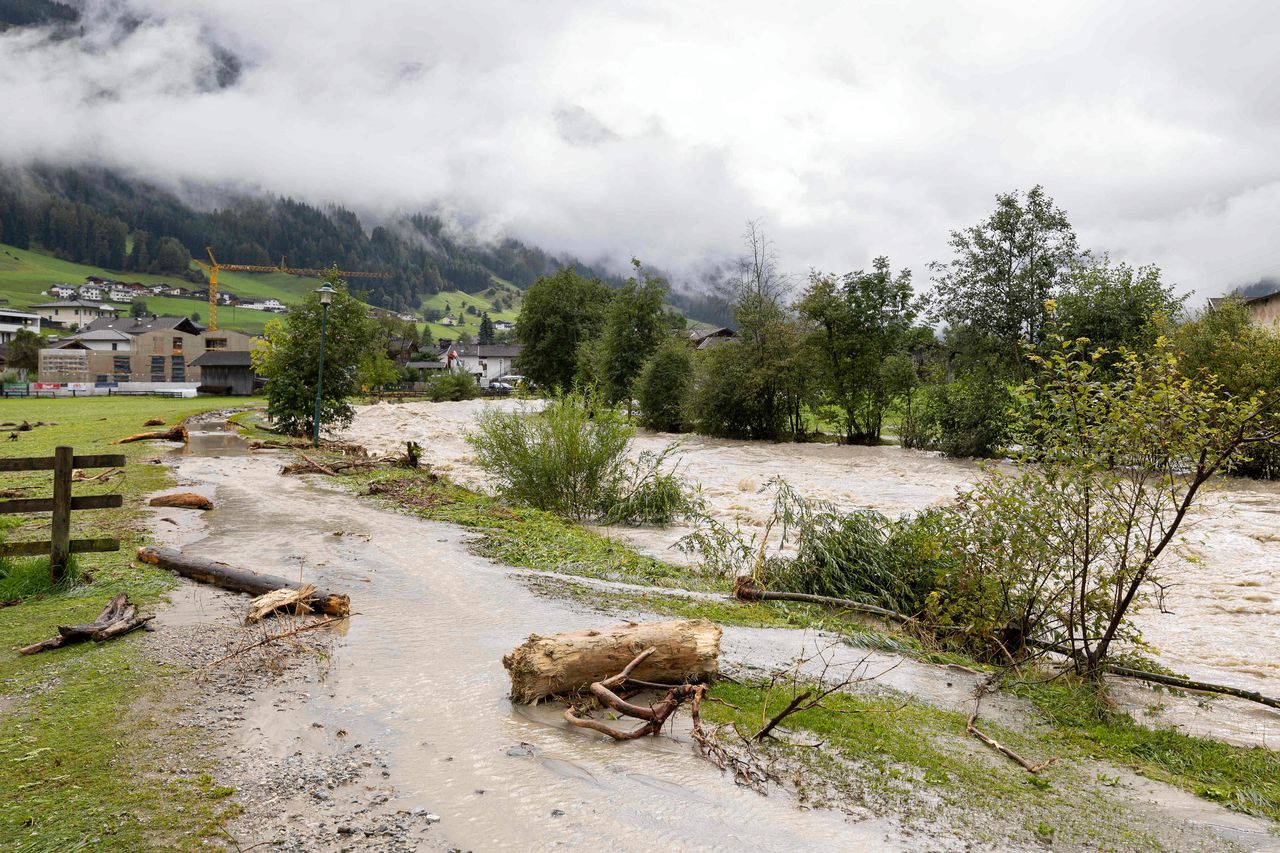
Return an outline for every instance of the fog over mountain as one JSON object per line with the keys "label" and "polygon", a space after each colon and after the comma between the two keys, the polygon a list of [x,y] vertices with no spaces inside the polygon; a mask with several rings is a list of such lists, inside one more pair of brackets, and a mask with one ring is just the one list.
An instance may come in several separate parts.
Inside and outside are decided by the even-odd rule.
{"label": "fog over mountain", "polygon": [[689,279],[738,250],[745,219],[761,219],[789,269],[855,269],[884,253],[925,280],[928,261],[947,257],[947,234],[986,215],[996,193],[1041,183],[1069,213],[1084,245],[1132,262],[1160,264],[1179,287],[1213,295],[1280,270],[1280,159],[1274,154],[1280,119],[1280,5],[1254,2],[872,3],[546,3],[287,0],[89,0],[75,25],[16,27],[0,34],[0,161],[119,167],[161,183],[267,190],[316,202],[335,201],[372,216],[436,206],[482,236],[510,235],[553,251],[623,264],[633,254]]}

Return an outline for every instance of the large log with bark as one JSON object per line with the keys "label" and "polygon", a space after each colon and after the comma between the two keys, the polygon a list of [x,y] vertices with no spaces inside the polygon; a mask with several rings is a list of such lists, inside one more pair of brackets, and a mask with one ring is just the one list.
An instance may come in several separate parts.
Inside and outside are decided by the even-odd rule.
{"label": "large log with bark", "polygon": [[[205,558],[184,554],[177,549],[143,546],[136,552],[139,560],[173,571],[192,580],[230,590],[260,596],[279,589],[296,587],[295,583],[282,577],[259,574]],[[313,611],[333,616],[344,616],[350,613],[350,596],[323,590],[315,590],[302,601]]]}
{"label": "large log with bark", "polygon": [[669,685],[706,681],[717,673],[721,629],[708,620],[700,619],[626,624],[546,636],[534,635],[503,658],[512,686],[511,697],[518,703],[533,703],[552,695],[577,693],[614,673],[620,673],[646,649],[654,649],[632,670],[628,670],[628,681]]}

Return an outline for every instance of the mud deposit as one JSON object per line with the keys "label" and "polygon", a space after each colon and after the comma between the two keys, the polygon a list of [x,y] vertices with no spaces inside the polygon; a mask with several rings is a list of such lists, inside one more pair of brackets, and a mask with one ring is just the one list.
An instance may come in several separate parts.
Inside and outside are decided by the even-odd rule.
{"label": "mud deposit", "polygon": [[[1275,484],[1233,481],[1209,497],[1186,526],[1186,554],[1190,557],[1171,564],[1164,578],[1170,585],[1164,614],[1151,607],[1135,620],[1169,666],[1195,677],[1273,693],[1280,682],[1280,490]],[[976,464],[894,447],[853,447],[822,444],[775,444],[644,433],[636,440],[636,451],[657,449],[674,440],[683,442],[679,468],[690,482],[699,485],[711,511],[726,522],[738,522],[745,532],[760,531],[770,511],[770,497],[759,489],[773,477],[781,476],[808,498],[828,501],[843,509],[870,508],[894,515],[943,503],[982,473]],[[484,489],[486,476],[475,466],[465,436],[482,406],[519,406],[515,401],[473,401],[461,403],[386,403],[360,408],[355,422],[343,437],[380,452],[399,451],[407,439],[422,443],[425,460],[464,484]],[[662,529],[611,528],[605,531],[661,558],[678,563],[684,558],[670,546],[688,530],[677,527]],[[1271,729],[1271,742],[1280,741],[1280,731]]]}
{"label": "mud deposit", "polygon": [[[197,433],[185,453],[173,457],[181,485],[214,498],[214,511],[159,510],[154,525],[161,542],[226,562],[310,581],[351,593],[354,614],[345,631],[316,636],[287,655],[213,669],[185,697],[184,723],[205,731],[218,782],[234,787],[245,814],[228,828],[242,850],[258,843],[285,851],[469,849],[770,850],[1023,850],[1005,840],[1023,817],[994,815],[964,824],[950,821],[927,790],[910,817],[883,807],[873,796],[830,810],[804,810],[782,789],[765,798],[737,786],[697,754],[683,719],[668,736],[621,744],[566,726],[557,706],[513,707],[500,657],[529,633],[583,628],[607,617],[539,590],[528,579],[469,553],[462,530],[385,511],[308,478],[278,476],[282,457],[272,453],[245,455],[233,439]],[[1135,777],[1109,795],[1122,801],[1127,824],[1171,850],[1271,849],[1268,825]],[[200,665],[244,643],[248,630],[234,627],[247,599],[184,583],[149,641],[165,660]],[[874,689],[906,691],[945,707],[962,708],[977,682],[966,674],[874,654],[864,664],[885,674]],[[728,668],[773,667],[813,647],[816,638],[806,632],[729,628],[723,645]],[[1010,725],[1030,717],[1025,706],[1000,698],[983,707]],[[839,666],[852,666],[867,653],[845,647]]]}

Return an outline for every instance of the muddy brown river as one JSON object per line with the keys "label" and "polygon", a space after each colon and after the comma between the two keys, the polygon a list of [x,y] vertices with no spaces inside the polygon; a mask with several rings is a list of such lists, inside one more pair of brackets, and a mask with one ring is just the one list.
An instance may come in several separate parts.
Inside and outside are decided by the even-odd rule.
{"label": "muddy brown river", "polygon": [[[1205,500],[1185,527],[1185,557],[1168,565],[1166,614],[1152,607],[1138,614],[1136,622],[1167,665],[1195,677],[1273,693],[1280,682],[1280,484],[1231,480]],[[807,498],[827,501],[843,509],[868,508],[895,515],[950,501],[958,490],[982,475],[978,465],[897,447],[854,447],[823,444],[778,444],[643,433],[635,441],[635,451],[658,449],[673,441],[681,441],[680,471],[701,489],[710,510],[723,521],[739,523],[746,532],[761,530],[770,510],[770,497],[759,489],[773,477],[781,476]],[[356,420],[344,437],[383,452],[399,452],[407,439],[424,446],[424,459],[460,482],[485,489],[485,474],[475,466],[465,436],[483,406],[519,407],[517,401],[475,401],[459,403],[384,403],[359,408]],[[611,528],[604,532],[633,543],[638,549],[676,563],[685,558],[670,546],[688,530],[675,526],[664,529]]]}

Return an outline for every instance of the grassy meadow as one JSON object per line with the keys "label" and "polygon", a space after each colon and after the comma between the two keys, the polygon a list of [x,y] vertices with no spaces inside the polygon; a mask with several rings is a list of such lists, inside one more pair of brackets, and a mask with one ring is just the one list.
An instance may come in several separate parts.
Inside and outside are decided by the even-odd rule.
{"label": "grassy meadow", "polygon": [[[136,548],[147,540],[142,496],[172,484],[168,467],[148,463],[168,452],[168,446],[147,443],[113,444],[118,438],[143,430],[145,420],[158,416],[171,425],[200,412],[254,403],[246,398],[169,399],[144,397],[0,399],[0,423],[44,423],[0,444],[0,457],[49,456],[58,444],[72,445],[78,453],[124,453],[131,463],[106,483],[75,482],[74,495],[121,493],[126,499],[122,508],[75,512],[72,537],[117,536],[122,541],[119,553],[77,555],[77,569],[92,574],[93,582],[74,584],[20,601],[0,603],[0,849],[18,851],[204,849],[232,806],[206,773],[170,778],[146,770],[161,743],[175,749],[200,733],[176,731],[161,718],[141,717],[132,710],[136,702],[158,696],[156,684],[167,672],[138,653],[140,636],[128,636],[102,644],[85,643],[24,658],[15,649],[56,634],[58,625],[92,621],[110,596],[123,592],[146,609],[160,601],[175,582],[168,573],[132,560]],[[0,474],[0,491],[12,496],[45,497],[51,494],[50,471]],[[6,532],[11,541],[47,539],[48,515],[21,515],[21,526]]]}

